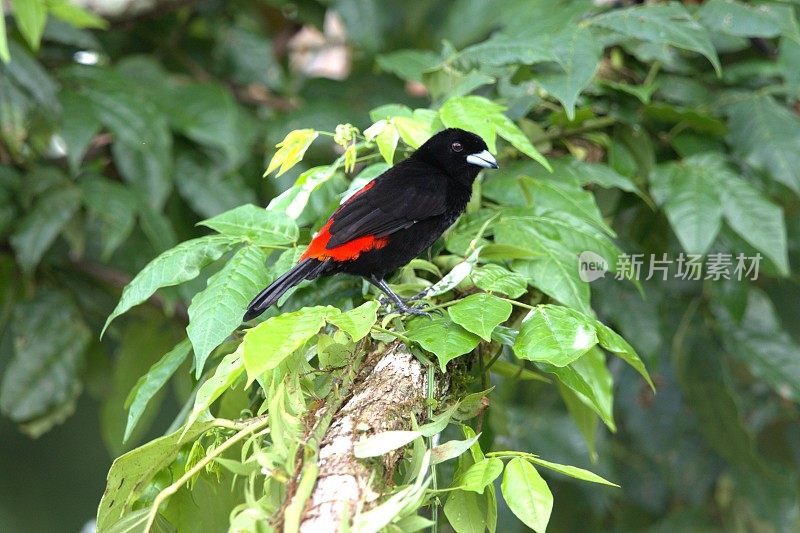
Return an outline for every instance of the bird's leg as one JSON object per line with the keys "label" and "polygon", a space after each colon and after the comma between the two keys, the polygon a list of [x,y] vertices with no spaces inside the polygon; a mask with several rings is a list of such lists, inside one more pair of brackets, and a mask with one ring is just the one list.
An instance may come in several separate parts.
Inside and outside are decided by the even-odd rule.
{"label": "bird's leg", "polygon": [[430,314],[424,311],[407,305],[406,301],[397,295],[388,285],[385,280],[372,277],[368,279],[368,281],[383,292],[395,306],[396,309],[401,313],[427,317],[430,318]]}
{"label": "bird's leg", "polygon": [[424,289],[415,295],[407,299],[406,302],[410,302],[417,301],[423,299],[427,296],[430,291],[432,286],[429,286]]}

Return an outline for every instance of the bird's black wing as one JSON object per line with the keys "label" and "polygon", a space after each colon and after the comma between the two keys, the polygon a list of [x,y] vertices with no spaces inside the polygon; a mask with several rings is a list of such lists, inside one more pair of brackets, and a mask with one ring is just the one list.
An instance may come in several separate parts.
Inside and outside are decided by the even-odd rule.
{"label": "bird's black wing", "polygon": [[363,236],[384,237],[402,229],[408,228],[418,221],[443,214],[446,210],[447,186],[447,178],[441,171],[426,164],[407,160],[390,169],[375,180],[375,184],[363,193],[352,198],[344,204],[332,215],[333,221],[329,229],[331,237],[325,248],[331,249]]}

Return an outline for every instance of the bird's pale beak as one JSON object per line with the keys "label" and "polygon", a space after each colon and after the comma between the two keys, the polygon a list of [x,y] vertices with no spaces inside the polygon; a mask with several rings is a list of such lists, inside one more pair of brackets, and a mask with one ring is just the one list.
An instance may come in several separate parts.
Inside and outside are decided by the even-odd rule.
{"label": "bird's pale beak", "polygon": [[484,150],[478,153],[471,154],[466,157],[466,161],[470,164],[485,168],[490,168],[497,169],[498,165],[496,159],[488,150]]}

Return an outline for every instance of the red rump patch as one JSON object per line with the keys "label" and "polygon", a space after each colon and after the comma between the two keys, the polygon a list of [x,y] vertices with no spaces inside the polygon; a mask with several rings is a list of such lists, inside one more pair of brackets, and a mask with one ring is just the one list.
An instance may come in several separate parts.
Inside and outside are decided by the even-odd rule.
{"label": "red rump patch", "polygon": [[[355,260],[362,252],[383,248],[388,242],[388,238],[380,238],[369,235],[357,238],[343,244],[330,249],[326,247],[331,237],[329,230],[337,213],[335,212],[312,240],[307,249],[300,259],[313,258],[322,261],[327,260],[342,261]],[[349,198],[343,205],[346,205],[373,187],[375,182],[371,181]]]}

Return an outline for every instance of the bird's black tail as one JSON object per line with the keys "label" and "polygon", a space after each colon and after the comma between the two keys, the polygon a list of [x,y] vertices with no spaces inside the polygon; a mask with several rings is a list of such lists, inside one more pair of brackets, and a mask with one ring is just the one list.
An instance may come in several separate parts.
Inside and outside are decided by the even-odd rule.
{"label": "bird's black tail", "polygon": [[263,290],[251,301],[242,321],[248,321],[257,317],[278,301],[283,294],[294,286],[307,279],[312,279],[318,276],[326,263],[310,258],[301,261],[288,271],[271,283],[268,287]]}

